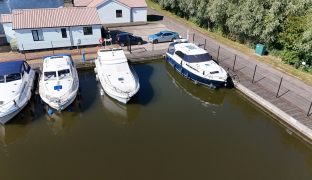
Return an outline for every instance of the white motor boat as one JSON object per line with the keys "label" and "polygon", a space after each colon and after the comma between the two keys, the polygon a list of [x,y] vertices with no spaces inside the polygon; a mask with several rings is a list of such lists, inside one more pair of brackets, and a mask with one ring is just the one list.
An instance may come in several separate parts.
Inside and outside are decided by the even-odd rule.
{"label": "white motor boat", "polygon": [[170,44],[168,50],[166,54],[166,60],[181,74],[187,78],[192,80],[196,83],[199,83],[213,88],[217,88],[231,85],[229,83],[230,78],[227,72],[213,60],[211,55],[205,50],[199,47],[192,43],[187,42],[187,40],[178,40]]}
{"label": "white motor boat", "polygon": [[95,71],[104,91],[110,96],[115,99],[125,104],[137,93],[140,87],[139,80],[137,75],[133,69],[128,65],[127,59],[122,49],[100,49],[98,52],[98,56],[95,62],[95,67],[96,65]]}
{"label": "white motor boat", "polygon": [[20,60],[21,61],[3,62],[0,63],[0,123],[5,124],[21,111],[28,103],[30,99],[32,94],[32,90],[34,86],[34,82],[36,74],[34,70],[24,61]]}
{"label": "white motor boat", "polygon": [[64,110],[67,107],[74,101],[77,95],[79,87],[79,80],[77,71],[74,63],[70,55],[64,54],[59,54],[61,55],[49,56],[44,58],[43,63],[43,70],[39,82],[39,93],[42,100],[50,107],[58,111]]}

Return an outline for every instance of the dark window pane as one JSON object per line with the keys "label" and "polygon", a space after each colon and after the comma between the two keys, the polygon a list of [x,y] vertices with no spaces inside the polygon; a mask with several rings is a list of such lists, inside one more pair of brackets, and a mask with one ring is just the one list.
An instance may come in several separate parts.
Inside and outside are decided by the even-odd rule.
{"label": "dark window pane", "polygon": [[62,38],[67,38],[67,35],[66,28],[61,28]]}
{"label": "dark window pane", "polygon": [[21,79],[21,74],[19,73],[12,73],[14,74],[10,74],[6,76],[6,82],[9,82]]}
{"label": "dark window pane", "polygon": [[37,30],[32,30],[31,33],[32,31],[33,40],[36,41],[43,41],[44,40],[43,35],[43,33],[41,29]]}
{"label": "dark window pane", "polygon": [[116,16],[117,18],[122,17],[122,10],[116,10]]}
{"label": "dark window pane", "polygon": [[4,76],[0,76],[0,83],[4,83]]}
{"label": "dark window pane", "polygon": [[90,27],[83,27],[84,36],[85,35],[92,35],[93,33],[91,25]]}
{"label": "dark window pane", "polygon": [[54,72],[44,72],[44,81],[51,80],[56,80],[56,72],[52,71]]}

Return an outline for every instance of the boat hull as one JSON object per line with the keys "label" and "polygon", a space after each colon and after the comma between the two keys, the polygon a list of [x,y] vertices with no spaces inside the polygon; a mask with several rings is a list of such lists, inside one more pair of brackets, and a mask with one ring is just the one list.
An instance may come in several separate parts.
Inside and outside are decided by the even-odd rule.
{"label": "boat hull", "polygon": [[34,87],[34,83],[36,75],[35,71],[33,70],[31,70],[30,73],[30,77],[28,82],[31,83],[26,87],[28,87],[26,91],[27,95],[22,101],[17,103],[17,104],[19,108],[17,108],[10,111],[12,112],[6,113],[4,115],[0,115],[0,124],[5,124],[7,123],[18,114],[23,110],[28,103],[31,98],[32,94],[32,91]]}
{"label": "boat hull", "polygon": [[26,102],[22,107],[18,108],[15,109],[15,110],[8,114],[4,116],[0,117],[0,124],[5,124],[11,120],[12,119],[23,110],[26,105],[27,105],[28,101],[27,100],[27,104]]}
{"label": "boat hull", "polygon": [[188,79],[192,80],[195,83],[202,84],[211,88],[218,88],[225,87],[227,86],[227,82],[223,81],[212,80],[210,79],[204,78],[195,74],[191,72],[187,69],[182,66],[178,63],[172,58],[168,55],[166,55],[166,61],[179,73]]}
{"label": "boat hull", "polygon": [[103,65],[101,66],[98,59],[95,60],[95,61],[97,78],[99,79],[101,86],[106,94],[112,98],[124,104],[127,104],[130,100],[139,90],[140,86],[138,82],[138,78],[135,72],[132,72],[135,70],[130,70],[134,77],[135,77],[137,86],[136,86],[135,90],[132,91],[128,93],[120,93],[116,91],[108,84],[106,82],[104,79],[105,73],[102,68]]}
{"label": "boat hull", "polygon": [[70,105],[73,103],[77,96],[77,92],[75,92],[74,95],[73,95],[65,101],[65,102],[61,104],[50,102],[46,99],[43,97],[40,98],[43,100],[44,104],[45,103],[51,108],[57,111],[61,111],[65,109]]}

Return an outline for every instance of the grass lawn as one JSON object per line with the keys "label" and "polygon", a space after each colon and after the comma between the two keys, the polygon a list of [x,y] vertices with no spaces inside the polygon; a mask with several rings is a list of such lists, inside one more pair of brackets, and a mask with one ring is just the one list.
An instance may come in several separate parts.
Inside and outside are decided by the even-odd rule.
{"label": "grass lawn", "polygon": [[280,58],[274,57],[269,55],[260,57],[256,55],[255,54],[255,50],[251,49],[247,46],[231,40],[224,37],[216,33],[211,32],[206,29],[198,27],[195,23],[192,22],[178,16],[172,13],[162,9],[161,6],[155,3],[150,0],[146,0],[148,7],[162,13],[163,14],[167,16],[175,19],[178,21],[188,25],[189,26],[214,39],[222,44],[224,44],[245,54],[253,58],[271,65],[272,66],[281,71],[288,74],[293,76],[301,80],[307,84],[311,86],[312,86],[312,74],[300,70],[293,67],[282,62]]}

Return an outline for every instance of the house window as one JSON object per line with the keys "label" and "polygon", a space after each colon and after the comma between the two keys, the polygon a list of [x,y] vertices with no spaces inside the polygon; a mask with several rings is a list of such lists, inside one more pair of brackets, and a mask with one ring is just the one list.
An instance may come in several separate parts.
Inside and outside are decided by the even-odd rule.
{"label": "house window", "polygon": [[92,27],[91,26],[89,27],[83,27],[83,31],[84,35],[92,35],[93,33],[92,31]]}
{"label": "house window", "polygon": [[66,28],[61,28],[62,38],[67,38],[67,33]]}
{"label": "house window", "polygon": [[118,18],[122,17],[122,10],[116,10],[116,18]]}
{"label": "house window", "polygon": [[36,30],[32,30],[32,34],[34,42],[35,41],[44,41],[43,34],[42,30],[40,29]]}

